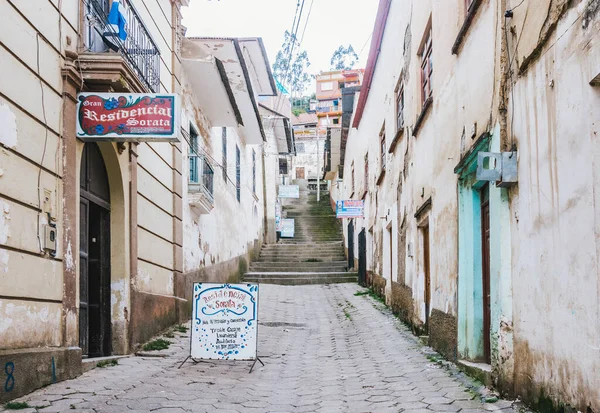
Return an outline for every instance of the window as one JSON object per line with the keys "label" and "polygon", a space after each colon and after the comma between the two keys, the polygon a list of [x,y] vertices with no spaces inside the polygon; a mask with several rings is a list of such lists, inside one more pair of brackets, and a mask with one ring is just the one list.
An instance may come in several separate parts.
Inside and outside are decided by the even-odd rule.
{"label": "window", "polygon": [[228,179],[227,166],[227,131],[226,127],[222,127],[222,164],[223,178],[226,183]]}
{"label": "window", "polygon": [[280,158],[279,161],[279,174],[282,175],[287,175],[288,173],[288,166],[287,159],[283,158]]}
{"label": "window", "polygon": [[401,80],[397,88],[396,93],[396,126],[398,131],[404,128],[404,84],[402,80]]}
{"label": "window", "polygon": [[339,123],[339,118],[334,118],[333,120],[333,124],[336,125],[340,124]]}
{"label": "window", "polygon": [[305,151],[305,144],[303,143],[296,143],[296,152],[299,153],[304,153]]}
{"label": "window", "polygon": [[240,202],[241,200],[241,175],[240,171],[241,163],[241,159],[240,150],[238,146],[236,144],[236,193],[237,201]]}
{"label": "window", "polygon": [[381,171],[385,171],[386,167],[386,142],[385,127],[385,123],[380,133],[380,152],[381,160],[380,158],[381,166]]}
{"label": "window", "polygon": [[334,85],[334,83],[332,82],[322,82],[321,85],[321,91],[333,91]]}
{"label": "window", "polygon": [[189,156],[190,170],[189,181],[193,183],[199,183],[198,164],[198,135],[191,125],[189,131],[190,135],[189,148]]}
{"label": "window", "polygon": [[256,153],[253,149],[252,151],[252,183],[253,193],[256,194]]}
{"label": "window", "polygon": [[190,171],[189,182],[196,185],[200,184],[203,190],[212,197],[213,195],[213,180],[214,172],[212,167],[203,154],[200,154],[198,143],[198,134],[190,124],[190,145],[189,149]]}
{"label": "window", "polygon": [[420,54],[421,60],[421,70],[422,104],[423,106],[432,95],[432,87],[431,83],[433,70],[432,53],[432,30],[430,25],[425,35]]}

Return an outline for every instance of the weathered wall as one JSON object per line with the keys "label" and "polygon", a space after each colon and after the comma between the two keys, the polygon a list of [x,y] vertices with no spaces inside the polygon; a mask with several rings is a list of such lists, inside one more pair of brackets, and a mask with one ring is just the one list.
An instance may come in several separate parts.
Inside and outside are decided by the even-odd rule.
{"label": "weathered wall", "polygon": [[[513,230],[513,287],[514,323],[515,391],[525,399],[542,407],[568,405],[584,412],[588,407],[595,411],[600,411],[600,262],[600,212],[599,208],[600,166],[600,89],[589,82],[600,72],[600,22],[597,2],[587,0],[579,2],[527,1],[515,14],[514,24],[516,33],[521,33],[513,69],[521,72],[515,83],[510,108],[512,133],[509,137],[519,150],[519,182],[511,200],[511,222]],[[534,10],[548,11],[548,17],[543,21]],[[510,40],[511,52],[516,47],[513,36]]]}
{"label": "weathered wall", "polygon": [[303,144],[304,148],[304,152],[298,152],[294,158],[293,165],[292,177],[297,180],[297,174],[298,168],[304,168],[304,173],[305,179],[317,179],[317,177],[323,173],[324,167],[324,160],[325,140],[322,136],[318,141],[318,146],[316,137],[308,138],[298,137],[300,138],[296,138],[296,144]]}
{"label": "weathered wall", "polygon": [[[74,138],[74,94],[87,86],[75,74],[61,73],[74,54],[83,50],[77,30],[83,30],[80,20],[80,2],[40,2],[36,7],[4,0],[0,5],[0,73],[11,75],[0,78],[0,277],[0,348],[10,352],[19,351],[19,364],[14,373],[17,383],[28,383],[28,388],[18,387],[21,393],[49,382],[48,354],[41,355],[37,347],[48,346],[47,352],[61,352],[57,348],[78,346],[79,338],[77,309],[79,304],[79,170],[83,144]],[[130,153],[118,151],[116,144],[102,143],[100,147],[109,175],[111,203],[111,313],[113,353],[127,353],[140,336],[132,335],[129,323],[154,333],[158,325],[151,320],[141,320],[142,316],[168,309],[160,300],[174,298],[173,277],[182,270],[181,247],[181,199],[177,189],[177,175],[181,173],[181,164],[177,162],[177,144],[144,144],[129,147],[138,154],[137,163],[130,167]],[[168,0],[161,0],[151,3],[131,0],[161,52],[161,91],[177,91],[177,63],[173,62],[172,3]],[[40,253],[40,239],[49,216],[57,226],[58,248],[56,256]],[[73,376],[80,367],[65,375],[62,365],[57,365],[56,381]],[[39,372],[36,379],[28,379],[27,371],[18,371],[26,365]],[[81,355],[68,355],[70,363],[81,364]],[[132,293],[143,298],[132,309]],[[138,262],[142,277],[137,279]],[[56,363],[62,363],[61,356],[56,356]],[[139,175],[142,185],[136,186]],[[35,364],[43,359],[43,366]]]}
{"label": "weathered wall", "polygon": [[[456,338],[451,336],[456,331],[458,258],[457,181],[453,168],[473,142],[470,135],[473,124],[477,123],[476,135],[489,129],[493,110],[494,78],[486,75],[495,72],[495,49],[488,44],[495,39],[496,10],[491,1],[484,1],[471,25],[458,55],[448,53],[465,18],[464,11],[451,2],[411,1],[392,2],[372,84],[359,128],[350,131],[347,145],[343,184],[346,197],[350,197],[351,165],[354,160],[355,178],[355,200],[363,197],[365,156],[368,155],[368,190],[366,196],[366,218],[357,225],[356,235],[362,226],[373,230],[374,249],[368,258],[368,268],[387,278],[387,303],[398,303],[392,282],[407,286],[413,296],[412,300],[402,300],[403,305],[412,305],[401,312],[412,317],[411,323],[418,326],[425,322],[425,278],[423,228],[429,227],[430,246],[431,308],[438,311],[443,322],[430,323],[431,342],[448,354],[455,355]],[[420,46],[430,18],[433,32],[433,58],[436,68],[433,75],[433,103],[424,116],[419,129],[415,134],[414,127],[422,109],[420,89]],[[389,151],[390,144],[398,132],[396,125],[395,91],[401,75],[404,83],[404,128],[393,151]],[[381,170],[381,152],[378,138],[382,130],[386,136],[386,171]],[[432,204],[417,217],[415,213],[430,200]],[[399,246],[402,220],[405,225],[401,252]],[[454,318],[454,323],[444,321]],[[400,261],[397,255],[405,255]]]}
{"label": "weathered wall", "polygon": [[[200,134],[199,138],[200,152],[205,152],[215,161],[211,161],[214,170],[213,183],[214,206],[210,213],[202,214],[190,206],[188,189],[189,171],[189,146],[184,141],[183,162],[186,166],[183,170],[184,260],[184,268],[186,288],[191,295],[191,281],[218,282],[235,282],[239,280],[263,242],[265,218],[265,186],[263,182],[263,152],[259,145],[247,145],[239,136],[235,128],[227,128],[227,179],[223,178],[222,127],[212,127],[200,108],[189,93],[185,93],[184,108],[185,114],[182,126],[189,128],[190,122]],[[275,209],[274,204],[275,180],[274,176],[278,171],[278,161],[276,156],[270,156],[270,151],[265,158],[265,164],[268,169],[269,201],[268,206],[273,208],[267,215],[267,222],[274,219]],[[240,166],[241,188],[241,197],[239,203],[236,197],[236,146],[240,148],[241,162]],[[255,151],[256,169],[256,193],[253,193],[252,180],[252,151]],[[273,135],[267,130],[269,141],[265,147],[269,145],[276,149]]]}

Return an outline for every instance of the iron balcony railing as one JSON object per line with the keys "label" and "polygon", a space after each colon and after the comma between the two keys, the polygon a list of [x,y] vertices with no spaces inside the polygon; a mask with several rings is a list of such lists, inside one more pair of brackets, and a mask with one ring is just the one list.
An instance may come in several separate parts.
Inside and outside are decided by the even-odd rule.
{"label": "iron balcony railing", "polygon": [[336,112],[341,110],[340,106],[338,105],[334,105],[336,106],[325,106],[317,107],[317,112],[327,113],[330,112]]}
{"label": "iron balcony railing", "polygon": [[200,192],[205,194],[211,202],[214,202],[214,195],[213,191],[214,187],[214,170],[207,160],[205,156],[199,155],[193,155],[189,154],[190,164],[190,169],[189,188],[190,192]]}
{"label": "iron balcony railing", "polygon": [[130,0],[120,0],[124,7],[126,18],[125,30],[127,39],[122,40],[117,31],[108,22],[109,6],[109,0],[84,0],[85,14],[85,46],[88,51],[94,53],[103,53],[111,50],[120,53],[126,63],[138,76],[142,82],[153,92],[158,93],[160,88],[160,53],[142,20],[139,16]]}

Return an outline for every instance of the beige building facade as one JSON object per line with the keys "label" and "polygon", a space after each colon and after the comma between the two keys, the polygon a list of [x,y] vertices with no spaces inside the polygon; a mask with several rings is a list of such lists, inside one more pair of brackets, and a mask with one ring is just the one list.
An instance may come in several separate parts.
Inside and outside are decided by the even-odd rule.
{"label": "beige building facade", "polygon": [[335,199],[364,199],[366,217],[343,221],[347,249],[355,258],[355,268],[365,268],[367,283],[383,296],[395,312],[442,354],[478,371],[502,391],[538,405],[571,406],[582,411],[600,409],[598,389],[599,286],[600,282],[597,221],[600,213],[593,200],[598,187],[598,147],[597,136],[600,91],[598,87],[600,26],[597,2],[503,1],[481,0],[440,2],[381,0],[363,84],[355,106],[344,154],[343,181],[334,193]]}
{"label": "beige building facade", "polygon": [[[189,319],[192,281],[230,281],[239,279],[260,244],[274,231],[275,209],[266,214],[267,196],[275,197],[274,184],[267,189],[266,164],[275,176],[277,160],[265,163],[264,147],[269,137],[274,145],[291,137],[288,116],[266,126],[258,106],[258,97],[277,94],[261,39],[229,39],[230,49],[240,58],[231,64],[225,56],[191,56],[211,67],[198,71],[185,53],[181,8],[187,6],[187,0],[119,0],[126,20],[126,38],[120,38],[120,28],[108,24],[108,14],[118,0],[42,1],[34,7],[24,2],[0,0],[0,270],[0,368],[15,380],[0,388],[0,402],[12,399],[36,388],[81,374],[83,364],[102,356],[127,354],[173,323]],[[181,104],[178,142],[84,142],[76,137],[77,105],[79,92],[178,94]],[[215,75],[220,89],[209,95],[195,81],[212,81]],[[244,84],[242,92],[232,83],[241,78]],[[210,184],[205,175],[214,174]]]}

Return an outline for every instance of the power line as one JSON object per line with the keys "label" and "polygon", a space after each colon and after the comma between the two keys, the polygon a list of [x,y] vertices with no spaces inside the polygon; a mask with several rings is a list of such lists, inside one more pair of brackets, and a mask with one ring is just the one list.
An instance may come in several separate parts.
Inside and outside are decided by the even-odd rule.
{"label": "power line", "polygon": [[310,5],[309,10],[302,34],[299,44],[299,48],[300,48],[303,42],[304,37],[308,24],[311,14],[313,4],[314,0],[311,0],[311,4]]}

